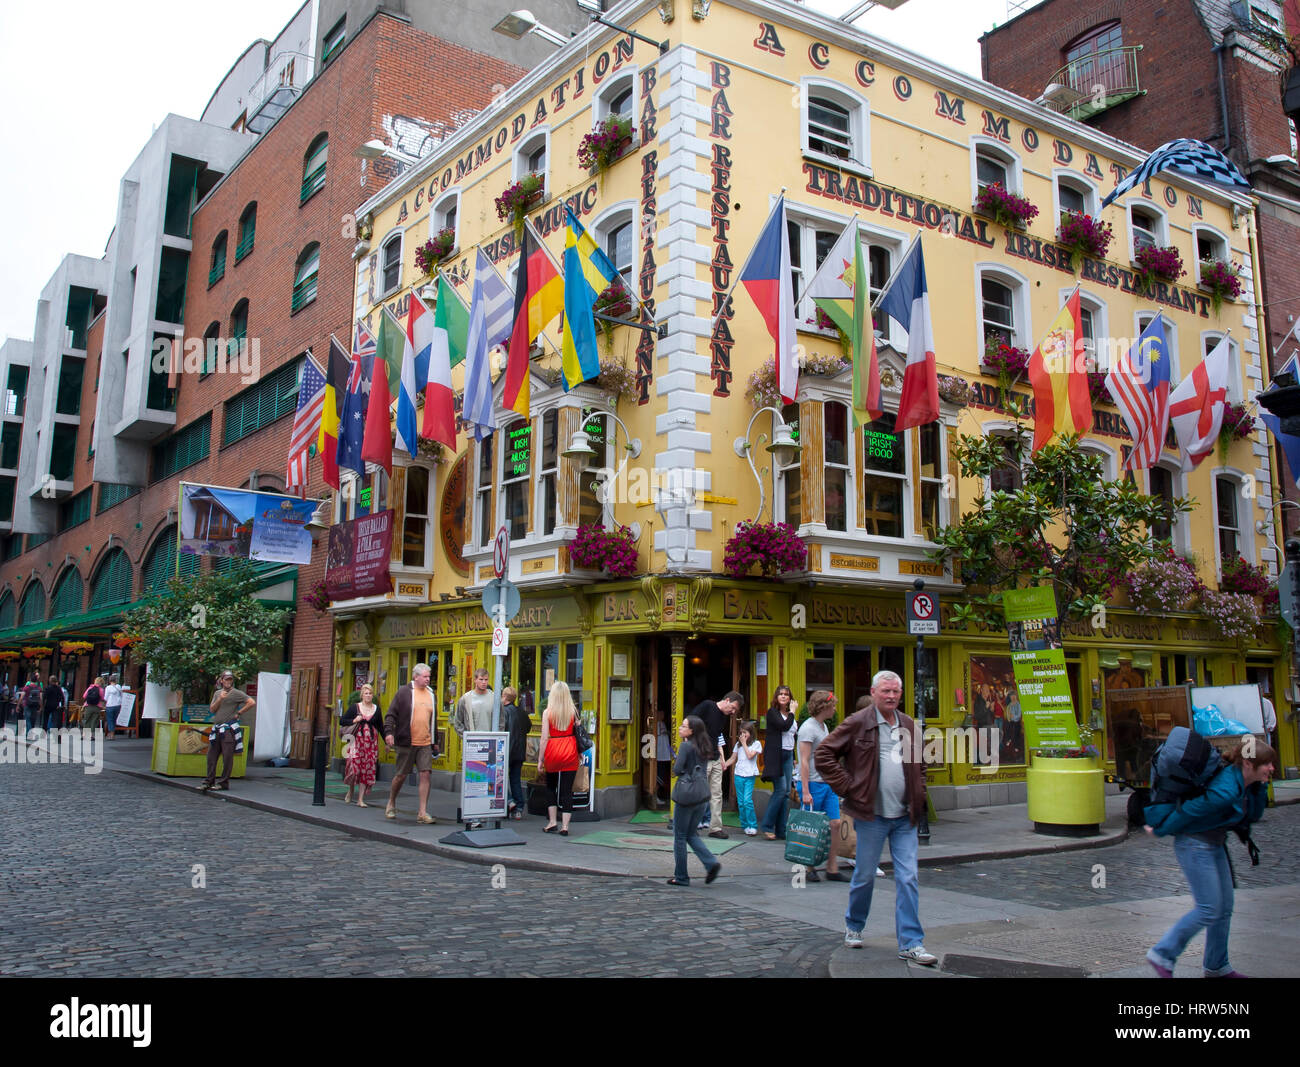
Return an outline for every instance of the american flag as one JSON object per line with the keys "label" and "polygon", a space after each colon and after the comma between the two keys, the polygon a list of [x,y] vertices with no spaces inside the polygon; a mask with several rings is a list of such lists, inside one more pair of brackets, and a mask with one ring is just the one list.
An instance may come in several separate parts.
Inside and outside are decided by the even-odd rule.
{"label": "american flag", "polygon": [[1134,444],[1124,467],[1131,470],[1149,469],[1160,460],[1169,417],[1170,358],[1161,315],[1157,314],[1128,353],[1116,360],[1105,380],[1106,386],[1125,420]]}
{"label": "american flag", "polygon": [[298,401],[289,444],[286,489],[298,488],[300,495],[305,496],[308,479],[308,462],[312,445],[316,442],[319,432],[325,396],[326,382],[325,374],[309,352],[304,361],[299,386]]}

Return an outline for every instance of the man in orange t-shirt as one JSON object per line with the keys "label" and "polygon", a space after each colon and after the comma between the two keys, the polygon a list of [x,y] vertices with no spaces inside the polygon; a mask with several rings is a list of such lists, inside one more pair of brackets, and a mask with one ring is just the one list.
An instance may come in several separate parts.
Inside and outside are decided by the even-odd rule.
{"label": "man in orange t-shirt", "polygon": [[395,774],[391,787],[385,815],[388,819],[396,819],[395,801],[407,776],[414,768],[419,772],[419,810],[416,821],[421,824],[433,824],[436,820],[427,811],[431,780],[435,718],[433,693],[429,686],[431,668],[422,662],[412,669],[412,683],[400,687],[390,704],[385,720],[386,741],[396,752]]}

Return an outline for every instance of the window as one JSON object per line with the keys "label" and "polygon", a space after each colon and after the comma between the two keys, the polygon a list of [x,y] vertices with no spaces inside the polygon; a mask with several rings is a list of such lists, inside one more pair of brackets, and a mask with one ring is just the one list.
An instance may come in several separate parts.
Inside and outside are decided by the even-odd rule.
{"label": "window", "polygon": [[130,564],[125,552],[119,548],[114,548],[109,551],[101,562],[92,581],[89,607],[92,609],[128,603],[132,600],[132,574]]}
{"label": "window", "polygon": [[986,277],[981,280],[982,318],[982,332],[985,340],[996,337],[1000,343],[1010,345],[1014,342],[1016,331],[1015,303],[1012,290],[1007,286],[994,279]]}
{"label": "window", "polygon": [[200,378],[205,378],[215,371],[217,364],[217,345],[220,334],[220,324],[214,320],[204,333],[204,345],[203,368]]}
{"label": "window", "polygon": [[1202,266],[1218,261],[1229,262],[1229,249],[1227,240],[1223,235],[1212,229],[1196,226],[1194,233],[1196,252],[1196,262],[1194,271],[1195,281],[1200,284],[1202,276]]}
{"label": "window", "polygon": [[398,230],[386,239],[382,246],[381,259],[381,297],[392,293],[399,287],[401,279],[401,259],[403,240],[402,231]]}
{"label": "window", "polygon": [[[170,579],[176,575],[177,549],[177,526],[169,526],[155,541],[143,564],[143,593],[162,591]],[[199,556],[186,552],[180,556],[180,576],[184,578],[197,577],[199,569]]]}
{"label": "window", "polygon": [[231,313],[230,328],[230,341],[238,343],[243,341],[247,338],[249,302],[246,298],[237,303]]}
{"label": "window", "polygon": [[[167,365],[159,369],[151,358],[147,372],[146,407],[157,410],[175,411],[178,389],[170,384],[170,375]],[[154,337],[151,352],[170,351],[173,357],[179,357],[181,342],[179,336],[174,337],[158,333]],[[180,379],[178,374],[176,381],[178,387]]]}
{"label": "window", "polygon": [[894,431],[895,415],[887,413],[863,428],[863,527],[869,536],[904,537],[904,501],[908,486],[905,438]]}
{"label": "window", "polygon": [[255,240],[257,208],[257,203],[253,202],[246,207],[240,218],[239,227],[239,236],[235,254],[235,259],[237,263],[247,256],[253,249]]}
{"label": "window", "polygon": [[[1153,466],[1148,471],[1148,494],[1171,505],[1177,495],[1175,489],[1175,473],[1169,468],[1162,466]],[[1154,540],[1165,541],[1172,541],[1173,526],[1171,522],[1165,521],[1151,524],[1149,531]]]}
{"label": "window", "polygon": [[1134,258],[1140,247],[1163,247],[1168,244],[1164,216],[1152,207],[1144,205],[1129,204],[1129,225],[1131,241],[1131,254]]}
{"label": "window", "polygon": [[427,569],[430,544],[428,533],[429,501],[429,470],[421,466],[408,466],[406,470],[405,503],[403,530],[403,566]]}
{"label": "window", "polygon": [[823,403],[824,433],[824,492],[825,524],[828,530],[847,532],[849,528],[849,500],[851,488],[850,460],[851,424],[847,405],[832,401]]}
{"label": "window", "polygon": [[[1113,339],[1109,335],[1106,303],[1090,292],[1080,291],[1080,313],[1085,353],[1093,361],[1088,369],[1106,372],[1115,354],[1112,350]],[[1073,289],[1064,289],[1059,292],[1060,302],[1064,303]]]}
{"label": "window", "polygon": [[1069,212],[1096,217],[1099,213],[1099,202],[1096,190],[1088,181],[1074,174],[1057,172],[1055,179],[1057,218],[1062,213]]}
{"label": "window", "polygon": [[345,30],[346,26],[346,17],[342,17],[322,39],[321,58],[322,68],[330,63],[342,49],[346,40]]}
{"label": "window", "polygon": [[226,402],[223,420],[223,447],[230,445],[293,412],[296,408],[299,373],[304,361],[300,356],[262,378],[263,379]]}
{"label": "window", "polygon": [[455,191],[442,198],[430,213],[429,238],[434,238],[443,230],[451,230],[455,236],[452,248],[459,247],[458,217],[459,213],[460,191]]}
{"label": "window", "polygon": [[[33,580],[23,595],[19,625],[26,625],[40,622],[45,620],[46,597],[42,584],[37,580]],[[31,536],[29,534],[29,548]]]}
{"label": "window", "polygon": [[0,630],[13,628],[16,614],[16,607],[13,595],[6,591],[0,599]]}
{"label": "window", "polygon": [[1227,335],[1218,333],[1208,332],[1202,334],[1202,353],[1206,358],[1213,352],[1221,341],[1227,338],[1228,361],[1228,374],[1227,399],[1234,404],[1244,401],[1240,355],[1240,347]]}
{"label": "window", "polygon": [[304,158],[303,177],[300,193],[300,204],[304,203],[324,186],[328,149],[328,134],[321,134],[313,141]]}
{"label": "window", "polygon": [[1019,192],[1018,164],[1014,157],[1001,149],[989,144],[977,144],[974,156],[975,181],[976,193],[990,185],[999,184],[1010,192]]}
{"label": "window", "polygon": [[59,506],[59,512],[58,525],[60,532],[70,529],[87,521],[90,517],[92,488],[86,489],[63,501]]}
{"label": "window", "polygon": [[478,459],[476,490],[476,501],[478,524],[477,544],[484,547],[491,545],[494,537],[492,500],[494,443],[497,435],[495,433],[478,442]]}
{"label": "window", "polygon": [[224,276],[226,265],[228,232],[223,230],[212,244],[208,287],[212,286]]}
{"label": "window", "polygon": [[542,130],[525,140],[515,152],[513,174],[516,181],[529,174],[535,174],[541,177],[545,188],[549,155],[549,131]]}
{"label": "window", "polygon": [[[776,467],[778,487],[775,491],[774,512],[780,509],[781,520],[797,530],[802,523],[801,464],[800,454],[796,453],[789,465]],[[800,408],[798,403],[791,403],[782,406],[782,419],[790,427],[792,436],[796,441],[800,440]]]}
{"label": "window", "polygon": [[869,127],[869,102],[834,83],[805,77],[801,84],[801,109],[802,151],[807,156],[832,162],[870,175]]}
{"label": "window", "polygon": [[305,248],[300,255],[297,263],[291,302],[291,313],[295,313],[302,308],[316,299],[320,257],[319,244],[313,243]]}
{"label": "window", "polygon": [[[843,220],[789,217],[787,223],[794,294],[797,301],[830,253],[843,231]],[[859,230],[860,240],[867,246],[869,286],[872,297],[877,297],[889,277],[901,244],[882,235]],[[796,308],[798,319],[809,324],[817,322],[817,309],[811,298],[806,298]],[[873,315],[873,328],[889,342],[893,327],[888,319],[877,310]],[[852,262],[843,264],[851,279]]]}
{"label": "window", "polygon": [[99,500],[97,513],[101,513],[141,492],[141,488],[137,486],[115,483],[100,483]]}
{"label": "window", "polygon": [[921,531],[926,540],[933,541],[937,532],[944,525],[943,502],[943,488],[945,480],[945,436],[942,424],[936,421],[919,427],[920,468],[921,482],[921,510],[920,521]]}
{"label": "window", "polygon": [[543,537],[554,533],[557,520],[558,429],[559,413],[555,408],[542,414],[542,453],[538,476],[538,486],[540,498],[540,530]]}
{"label": "window", "polygon": [[153,446],[151,450],[151,484],[168,477],[207,457],[209,453],[211,414],[208,413]]}
{"label": "window", "polygon": [[579,475],[579,525],[589,525],[604,522],[606,506],[597,496],[597,469],[609,467],[607,421],[602,413],[594,413],[582,427],[588,436],[588,443],[596,454],[590,467]]}
{"label": "window", "polygon": [[1095,85],[1112,91],[1123,86],[1123,58],[1115,51],[1123,46],[1121,24],[1117,21],[1110,21],[1093,27],[1067,45],[1063,51],[1065,62],[1072,68],[1069,74],[1071,85],[1083,91],[1091,91]]}
{"label": "window", "polygon": [[1116,458],[1113,451],[1103,446],[1090,442],[1080,446],[1081,452],[1091,457],[1095,457],[1101,464],[1103,482],[1115,481],[1117,475],[1116,466]]}
{"label": "window", "polygon": [[76,614],[81,610],[84,593],[84,585],[82,577],[75,567],[70,566],[63,573],[56,584],[50,601],[49,614],[50,619],[60,618]]}
{"label": "window", "polygon": [[597,122],[616,116],[633,120],[635,131],[637,70],[625,68],[618,77],[607,82],[596,93],[593,120]]}
{"label": "window", "polygon": [[621,276],[624,287],[631,293],[635,292],[636,249],[635,206],[631,204],[623,204],[607,210],[591,224],[590,229],[596,242],[607,255]]}
{"label": "window", "polygon": [[511,539],[521,539],[527,535],[528,525],[529,480],[531,471],[531,427],[528,419],[516,419],[504,429],[501,483],[504,495],[503,525],[508,526]]}
{"label": "window", "polygon": [[1006,432],[994,432],[991,436],[1001,443],[1003,451],[1003,459],[1000,465],[992,471],[989,480],[989,493],[999,491],[1014,493],[1023,487],[1023,477],[1020,463],[1016,455],[1014,435]]}
{"label": "window", "polygon": [[1234,557],[1242,555],[1242,543],[1238,505],[1239,483],[1235,478],[1228,476],[1217,476],[1214,481],[1216,530],[1220,566]]}

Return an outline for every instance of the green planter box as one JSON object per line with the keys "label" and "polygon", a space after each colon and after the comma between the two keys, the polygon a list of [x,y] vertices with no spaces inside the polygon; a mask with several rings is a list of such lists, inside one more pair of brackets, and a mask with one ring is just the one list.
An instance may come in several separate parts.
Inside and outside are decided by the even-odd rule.
{"label": "green planter box", "polygon": [[[205,778],[207,771],[207,750],[206,741],[198,753],[181,752],[179,746],[182,731],[189,732],[190,728],[184,724],[159,720],[155,722],[151,763],[151,769],[156,773],[174,777],[190,777]],[[252,728],[246,728],[244,732],[244,751],[235,754],[231,778],[244,778],[248,754],[252,748]],[[219,761],[218,772],[222,768]]]}
{"label": "green planter box", "polygon": [[1104,773],[1092,759],[1044,758],[1033,755],[1026,773],[1028,800],[1028,815],[1037,832],[1063,836],[1084,836],[1097,833],[1105,819]]}

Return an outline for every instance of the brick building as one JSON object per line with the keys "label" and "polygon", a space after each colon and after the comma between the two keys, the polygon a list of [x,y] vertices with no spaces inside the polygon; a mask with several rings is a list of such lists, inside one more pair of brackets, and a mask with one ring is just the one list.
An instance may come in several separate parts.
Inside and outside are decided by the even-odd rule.
{"label": "brick building", "polygon": [[[981,37],[982,73],[987,80],[1147,150],[1182,136],[1202,140],[1229,155],[1250,181],[1258,203],[1250,227],[1255,242],[1265,321],[1264,364],[1272,373],[1298,348],[1292,334],[1300,314],[1300,181],[1295,128],[1282,108],[1281,80],[1296,59],[1287,42],[1297,16],[1275,0],[1230,3],[1226,0],[1046,0]],[[1158,232],[1164,225],[1165,205],[1153,204],[1147,216]],[[1294,499],[1296,471],[1280,481]],[[1193,282],[1199,280],[1199,263],[1186,265]],[[1278,453],[1278,472],[1286,471],[1285,459]]]}
{"label": "brick building", "polygon": [[[50,655],[4,660],[0,670],[9,682],[33,669],[57,674],[77,696],[97,673],[120,669],[125,683],[142,688],[144,667],[114,649],[112,637],[130,606],[176,573],[178,481],[282,491],[299,373],[308,350],[324,364],[331,332],[347,341],[352,315],[356,205],[420,152],[429,151],[551,49],[535,41],[504,41],[491,56],[442,39],[464,35],[446,20],[443,0],[412,3],[410,15],[354,4],[321,29],[319,3],[311,0],[272,43],[259,41],[240,57],[198,122],[168,115],[122,180],[117,222],[102,260],[68,255],[41,295],[33,343],[7,342],[0,354],[0,377],[8,389],[0,477],[0,646],[16,652],[34,645],[52,648]],[[294,755],[304,755],[312,718],[325,715],[330,693],[331,620],[302,606],[267,668],[299,672],[296,710]],[[323,558],[303,567],[263,565],[261,597],[294,606],[323,576]],[[172,376],[154,356],[176,340],[182,356]],[[326,495],[318,460],[312,460],[309,496]],[[90,654],[64,656],[60,641],[91,641]],[[356,149],[376,140],[384,144],[378,158],[365,158]],[[560,16],[558,0],[539,5],[548,17]],[[440,23],[443,38],[425,31]]]}

